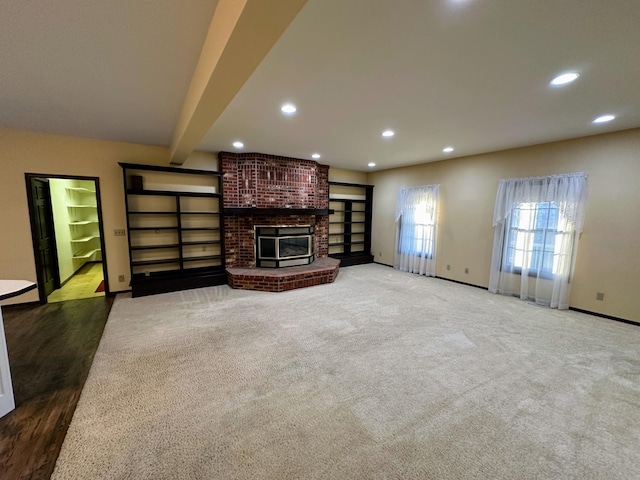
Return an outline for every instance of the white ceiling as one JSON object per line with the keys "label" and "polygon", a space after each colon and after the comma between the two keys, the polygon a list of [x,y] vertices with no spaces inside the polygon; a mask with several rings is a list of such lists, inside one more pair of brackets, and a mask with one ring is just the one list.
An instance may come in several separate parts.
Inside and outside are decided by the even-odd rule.
{"label": "white ceiling", "polygon": [[76,136],[150,144],[169,145],[217,1],[208,0],[0,0],[0,126]]}
{"label": "white ceiling", "polygon": [[[640,0],[310,0],[198,146],[206,151],[233,150],[232,141],[242,140],[247,150],[309,159],[313,151],[323,154],[320,162],[343,168],[367,170],[367,162],[374,161],[378,169],[640,127]],[[168,146],[216,3],[210,0],[80,0],[36,1],[0,0],[0,125],[22,129]],[[547,84],[552,77],[570,69],[582,74],[572,85],[552,88]],[[284,101],[295,102],[298,113],[285,118],[278,109]],[[618,118],[609,124],[593,125],[592,119],[603,113],[614,113]],[[388,127],[396,131],[394,138],[383,140],[379,134]],[[456,148],[451,155],[441,153],[448,144]]]}

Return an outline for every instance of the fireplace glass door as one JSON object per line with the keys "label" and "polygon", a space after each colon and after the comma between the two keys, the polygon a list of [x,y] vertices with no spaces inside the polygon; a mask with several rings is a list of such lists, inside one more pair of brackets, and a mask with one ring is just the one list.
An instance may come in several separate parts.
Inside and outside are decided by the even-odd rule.
{"label": "fireplace glass door", "polygon": [[256,240],[256,267],[278,268],[282,267],[311,264],[314,259],[313,248],[313,233],[314,227],[310,226],[255,226]]}

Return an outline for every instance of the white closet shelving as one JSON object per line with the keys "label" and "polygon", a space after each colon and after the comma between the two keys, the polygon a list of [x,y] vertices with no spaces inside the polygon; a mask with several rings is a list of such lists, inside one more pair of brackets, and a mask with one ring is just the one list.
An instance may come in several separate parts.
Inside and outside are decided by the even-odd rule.
{"label": "white closet shelving", "polygon": [[97,213],[96,196],[96,192],[90,189],[82,187],[65,187],[67,197],[66,201],[69,217],[69,224],[71,236],[71,244],[73,253],[72,258],[80,264],[76,268],[80,268],[82,264],[88,261],[101,261],[101,254],[99,228]]}

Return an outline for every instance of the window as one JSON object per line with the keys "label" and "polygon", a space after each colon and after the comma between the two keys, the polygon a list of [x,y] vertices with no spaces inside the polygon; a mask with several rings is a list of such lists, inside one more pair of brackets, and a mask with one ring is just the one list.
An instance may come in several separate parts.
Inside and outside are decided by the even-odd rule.
{"label": "window", "polygon": [[562,222],[557,205],[553,202],[530,202],[528,203],[521,203],[512,209],[508,226],[503,265],[504,270],[520,272],[524,269],[529,271],[529,274],[550,278],[558,271],[559,260],[564,232]]}
{"label": "window", "polygon": [[537,304],[562,309],[568,308],[571,288],[571,279],[576,256],[579,235],[582,230],[587,189],[587,176],[582,172],[549,176],[503,179],[499,181],[493,220],[494,240],[489,283],[489,292],[517,296],[524,300],[533,301]]}
{"label": "window", "polygon": [[414,211],[406,211],[400,219],[400,228],[402,229],[403,220],[408,229],[408,234],[405,241],[400,243],[401,253],[405,253],[415,255],[423,255],[428,258],[432,258],[435,245],[433,238],[435,227],[433,216],[428,213],[427,202],[422,202],[416,205]]}
{"label": "window", "polygon": [[425,275],[435,276],[436,230],[439,185],[428,185],[420,187],[402,188],[398,190],[398,197],[396,205],[397,238],[394,267],[403,271]]}

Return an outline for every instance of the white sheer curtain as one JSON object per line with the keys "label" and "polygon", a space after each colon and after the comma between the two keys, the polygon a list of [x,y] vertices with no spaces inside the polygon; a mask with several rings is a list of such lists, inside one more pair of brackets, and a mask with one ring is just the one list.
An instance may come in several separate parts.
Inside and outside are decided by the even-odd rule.
{"label": "white sheer curtain", "polygon": [[394,268],[407,272],[431,276],[435,276],[436,248],[436,232],[439,185],[429,185],[417,187],[400,188],[398,192],[395,215],[397,229]]}
{"label": "white sheer curtain", "polygon": [[494,232],[494,242],[489,287],[489,292],[517,296],[522,299],[531,300],[540,305],[561,309],[568,309],[571,284],[579,235],[582,231],[587,190],[587,177],[584,172],[543,177],[507,179],[500,180],[497,194],[493,220]]}

